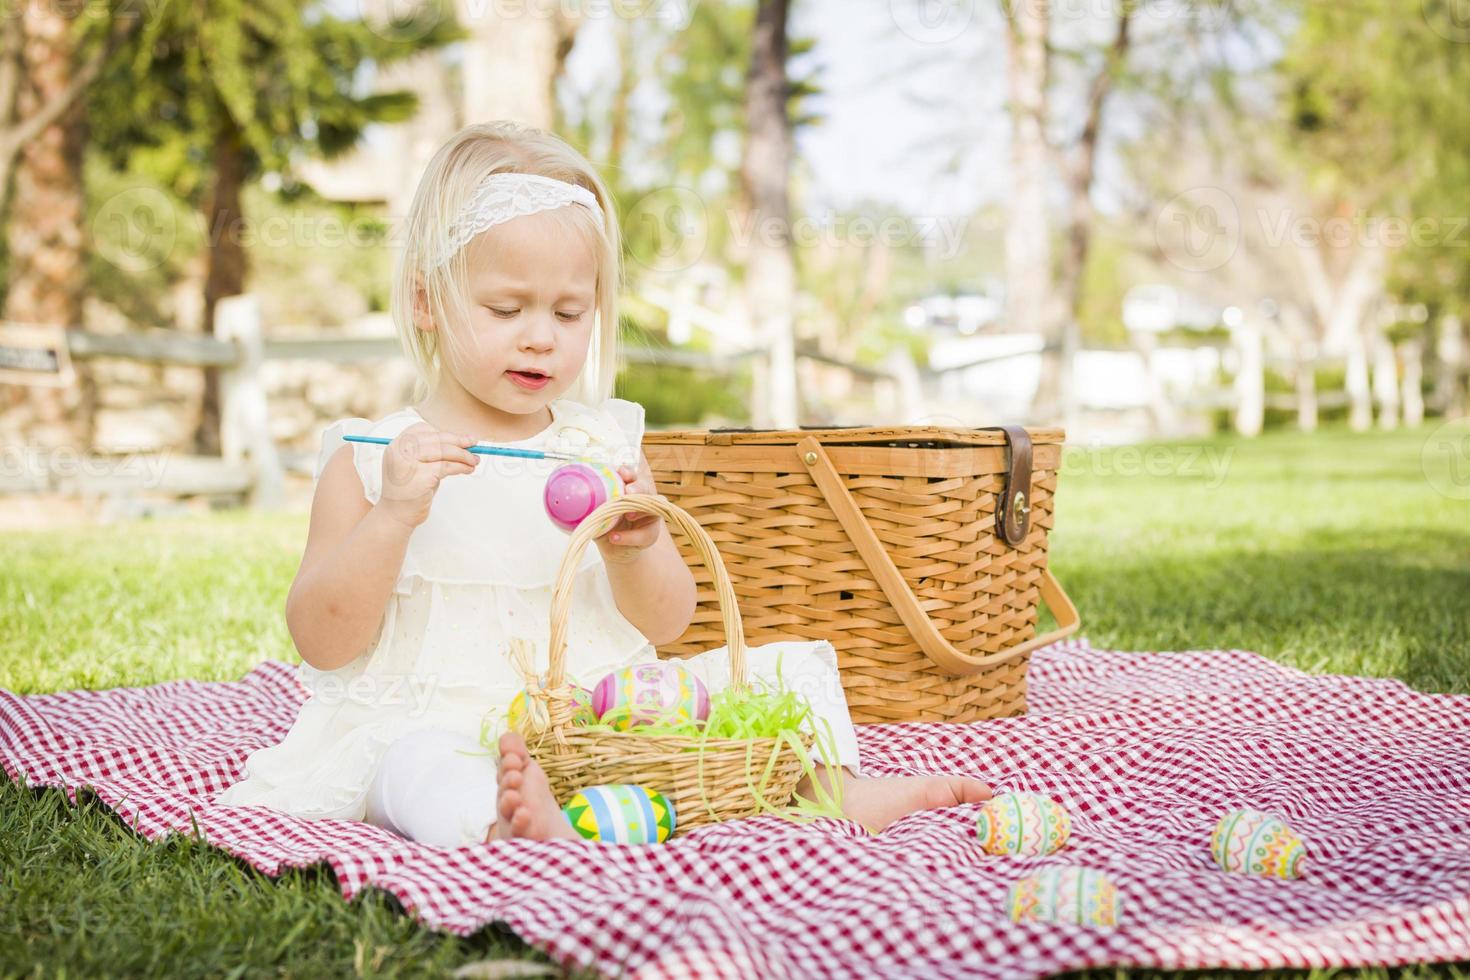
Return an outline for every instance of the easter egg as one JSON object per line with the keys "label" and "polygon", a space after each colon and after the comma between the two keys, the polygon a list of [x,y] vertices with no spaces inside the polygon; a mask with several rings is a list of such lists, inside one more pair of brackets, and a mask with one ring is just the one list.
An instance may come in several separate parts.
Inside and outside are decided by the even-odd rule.
{"label": "easter egg", "polygon": [[595,687],[592,697],[592,710],[601,721],[620,731],[656,722],[678,724],[690,721],[703,721],[708,717],[710,704],[708,691],[700,680],[680,664],[669,662],[656,662],[636,665],[608,674]]}
{"label": "easter egg", "polygon": [[1072,865],[1048,867],[1013,882],[1007,891],[1006,910],[1011,921],[1039,921],[1103,927],[1117,926],[1121,914],[1121,899],[1113,882],[1101,871]]}
{"label": "easter egg", "polygon": [[[624,496],[626,491],[622,480],[614,470],[604,465],[584,462],[573,462],[557,467],[548,478],[544,490],[544,504],[547,514],[558,527],[567,532],[575,530],[582,521],[606,501]],[[621,514],[601,521],[593,536],[601,536],[621,519]]]}
{"label": "easter egg", "polygon": [[1215,863],[1227,872],[1295,879],[1301,875],[1306,852],[1303,843],[1279,815],[1251,809],[1239,809],[1225,814],[1218,822],[1210,838],[1210,851]]}
{"label": "easter egg", "polygon": [[676,827],[676,818],[672,805],[663,794],[635,784],[610,784],[588,787],[575,794],[562,809],[571,825],[582,838],[610,843],[637,844],[663,842],[672,835]]}
{"label": "easter egg", "polygon": [[993,855],[1038,856],[1052,853],[1062,848],[1069,838],[1071,827],[1070,816],[1064,807],[1048,797],[1035,793],[1013,792],[994,796],[983,805],[977,821],[977,834],[983,849]]}
{"label": "easter egg", "polygon": [[[588,724],[597,720],[591,709],[592,694],[586,688],[573,684],[572,691],[574,701],[578,707],[573,711],[572,724]],[[528,696],[526,691],[522,690],[512,700],[507,711],[507,723],[509,727],[518,729],[526,714]]]}

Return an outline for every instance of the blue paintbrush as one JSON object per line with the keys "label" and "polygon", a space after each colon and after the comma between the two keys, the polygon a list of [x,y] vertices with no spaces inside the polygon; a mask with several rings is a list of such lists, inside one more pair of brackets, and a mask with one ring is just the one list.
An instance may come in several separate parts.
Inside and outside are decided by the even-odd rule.
{"label": "blue paintbrush", "polygon": [[[572,454],[478,444],[466,447],[472,453],[487,455],[496,455],[536,459],[550,459],[570,461],[582,461],[587,458]],[[392,440],[382,437],[343,435],[344,440],[348,441],[384,445],[390,444]]]}

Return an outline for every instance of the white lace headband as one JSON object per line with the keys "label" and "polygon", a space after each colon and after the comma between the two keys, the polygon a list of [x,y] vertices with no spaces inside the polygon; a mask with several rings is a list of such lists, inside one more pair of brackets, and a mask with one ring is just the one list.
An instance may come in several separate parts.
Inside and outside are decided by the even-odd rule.
{"label": "white lace headband", "polygon": [[470,200],[450,224],[445,247],[435,256],[429,256],[426,269],[430,271],[447,262],[476,235],[490,227],[517,217],[571,204],[581,204],[593,213],[599,230],[603,230],[604,218],[596,197],[584,187],[557,179],[521,172],[502,172],[489,175],[483,180]]}

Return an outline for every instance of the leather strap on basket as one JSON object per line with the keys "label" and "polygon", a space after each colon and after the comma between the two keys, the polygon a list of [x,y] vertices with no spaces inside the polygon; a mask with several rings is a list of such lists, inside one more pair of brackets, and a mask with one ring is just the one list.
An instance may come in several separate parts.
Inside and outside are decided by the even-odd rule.
{"label": "leather strap on basket", "polygon": [[1020,426],[986,427],[986,431],[1001,431],[1005,436],[1007,448],[1007,464],[1002,491],[997,500],[995,511],[997,535],[1012,547],[1019,547],[1029,532],[1029,515],[1031,508],[1031,483],[1033,452],[1032,441],[1026,429]]}
{"label": "leather strap on basket", "polygon": [[[923,652],[940,669],[954,676],[969,676],[989,668],[1014,661],[1075,632],[1081,624],[1076,608],[1049,569],[1043,569],[1039,586],[1040,596],[1057,620],[1057,629],[993,654],[974,655],[959,650],[943,636],[920,604],[908,583],[885,550],[819,441],[809,436],[796,443],[798,458],[807,468],[831,509],[859,551],[876,581]],[[1026,441],[1029,485],[1030,437]],[[1021,518],[1028,525],[1029,513]]]}

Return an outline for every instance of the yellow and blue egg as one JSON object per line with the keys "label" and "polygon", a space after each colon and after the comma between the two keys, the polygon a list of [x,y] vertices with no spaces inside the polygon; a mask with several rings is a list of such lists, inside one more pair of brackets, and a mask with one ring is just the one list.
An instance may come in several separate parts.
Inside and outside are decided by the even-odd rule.
{"label": "yellow and blue egg", "polygon": [[[575,706],[572,721],[574,725],[593,724],[597,720],[591,708],[592,694],[587,688],[572,683],[572,693]],[[528,707],[528,692],[523,689],[511,701],[507,711],[507,725],[513,729],[519,729],[521,721],[525,718]]]}
{"label": "yellow and blue egg", "polygon": [[562,809],[571,826],[584,838],[608,843],[639,844],[664,842],[673,834],[677,825],[673,806],[663,794],[635,784],[608,784],[588,787],[575,794]]}

